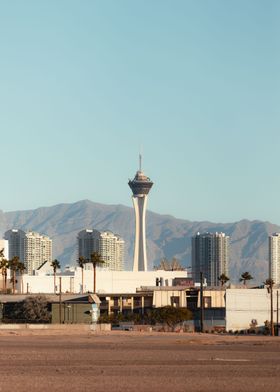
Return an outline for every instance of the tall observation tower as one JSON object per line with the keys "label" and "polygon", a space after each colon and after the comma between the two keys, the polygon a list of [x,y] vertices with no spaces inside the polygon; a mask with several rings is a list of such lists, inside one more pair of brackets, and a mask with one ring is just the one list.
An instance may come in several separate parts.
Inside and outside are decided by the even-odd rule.
{"label": "tall observation tower", "polygon": [[145,222],[146,211],[147,201],[147,197],[150,190],[154,183],[142,172],[141,163],[141,154],[139,157],[139,169],[136,174],[133,180],[129,180],[128,184],[131,189],[133,193],[132,197],[135,213],[135,239],[134,258],[133,271],[147,271],[146,243]]}

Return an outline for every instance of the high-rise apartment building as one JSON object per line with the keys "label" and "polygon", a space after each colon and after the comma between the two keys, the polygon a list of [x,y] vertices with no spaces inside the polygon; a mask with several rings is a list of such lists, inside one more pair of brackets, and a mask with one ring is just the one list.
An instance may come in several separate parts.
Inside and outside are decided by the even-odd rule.
{"label": "high-rise apartment building", "polygon": [[105,262],[102,268],[110,270],[116,270],[120,271],[124,269],[124,240],[117,235],[109,231],[100,232],[97,230],[86,229],[78,232],[78,257],[82,256],[89,261],[90,256],[93,252],[97,252],[101,255],[101,259]]}
{"label": "high-rise apartment building", "polygon": [[99,238],[100,232],[96,230],[90,229],[86,229],[79,232],[77,237],[78,245],[78,257],[83,256],[86,260],[90,260],[90,255],[94,252],[99,252]]}
{"label": "high-rise apartment building", "polygon": [[7,241],[8,241],[9,257],[11,260],[14,256],[18,256],[20,260],[25,264],[26,272],[31,275],[33,271],[38,269],[45,261],[52,262],[52,240],[47,236],[31,231],[25,232],[22,230],[16,229],[12,229],[7,231],[4,236]]}
{"label": "high-rise apartment building", "polygon": [[229,242],[229,236],[227,236],[223,233],[207,233],[202,234],[198,233],[192,238],[192,269],[193,277],[196,282],[200,282],[200,273],[202,272],[208,286],[218,286],[219,282],[218,277],[222,274],[228,275],[228,262],[229,258],[228,254]]}
{"label": "high-rise apartment building", "polygon": [[12,229],[7,231],[4,235],[5,240],[9,241],[8,242],[8,247],[9,259],[11,259],[16,256],[19,257],[20,261],[24,262],[25,255],[24,248],[24,241],[26,233],[22,230],[18,229]]}
{"label": "high-rise apartment building", "polygon": [[105,262],[105,266],[110,270],[118,270],[120,271],[124,269],[124,241],[120,236],[116,235],[109,231],[105,231],[100,233],[99,246],[99,250],[102,258]]}
{"label": "high-rise apartment building", "polygon": [[275,233],[268,237],[269,245],[269,277],[273,280],[275,284],[280,284],[280,233]]}

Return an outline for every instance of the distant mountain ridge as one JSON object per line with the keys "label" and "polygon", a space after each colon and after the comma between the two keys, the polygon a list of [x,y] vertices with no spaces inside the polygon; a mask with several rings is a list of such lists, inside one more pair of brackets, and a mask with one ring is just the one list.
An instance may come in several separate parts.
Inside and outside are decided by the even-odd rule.
{"label": "distant mountain ridge", "polygon": [[[231,243],[230,248],[230,261],[229,272],[232,281],[237,281],[243,271],[249,271],[255,278],[254,282],[261,282],[268,277],[268,236],[274,232],[280,232],[280,226],[275,225],[268,222],[243,220],[233,223],[193,222],[175,218],[169,215],[162,215],[147,211],[147,241],[149,268],[159,264],[161,258],[165,257],[169,259],[174,256],[180,260],[183,265],[187,266],[191,265],[191,237],[198,232],[224,232],[230,236]],[[126,245],[126,269],[132,269],[134,238],[134,209],[121,205],[106,205],[85,200],[70,204],[60,204],[49,207],[43,207],[32,210],[8,212],[0,212],[0,230],[2,235],[7,230],[13,228],[38,231],[49,236],[53,239],[53,257],[59,259],[62,265],[77,263],[77,233],[84,228],[94,228],[98,230],[110,230],[124,238]]]}

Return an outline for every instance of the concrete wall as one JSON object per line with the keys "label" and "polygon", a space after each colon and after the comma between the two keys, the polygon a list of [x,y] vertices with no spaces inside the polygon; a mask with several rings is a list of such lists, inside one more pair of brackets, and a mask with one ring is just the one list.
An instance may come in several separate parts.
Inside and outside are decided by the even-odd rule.
{"label": "concrete wall", "polygon": [[[97,293],[135,293],[137,288],[141,286],[155,286],[156,282],[156,278],[163,278],[164,285],[168,281],[170,285],[175,277],[187,277],[187,271],[150,271],[146,272],[120,271],[106,271],[97,269],[96,276],[96,289]],[[54,292],[54,280],[53,276],[37,276],[23,275],[23,290],[26,294],[28,286],[28,293],[50,293]],[[62,285],[62,292],[81,293],[82,289],[82,276],[81,269],[77,267],[74,276],[61,275]],[[84,270],[84,292],[93,291],[93,272],[90,270]],[[17,292],[21,293],[21,277],[18,277]],[[56,282],[56,292],[59,292],[59,278],[57,275]]]}
{"label": "concrete wall", "polygon": [[0,330],[45,330],[74,332],[91,331],[111,331],[111,324],[0,324]]}
{"label": "concrete wall", "polygon": [[[270,295],[266,289],[226,289],[226,330],[241,330],[250,328],[253,319],[257,321],[257,327],[264,326],[264,321],[269,320],[270,322]],[[276,319],[276,289],[274,292],[274,322]]]}

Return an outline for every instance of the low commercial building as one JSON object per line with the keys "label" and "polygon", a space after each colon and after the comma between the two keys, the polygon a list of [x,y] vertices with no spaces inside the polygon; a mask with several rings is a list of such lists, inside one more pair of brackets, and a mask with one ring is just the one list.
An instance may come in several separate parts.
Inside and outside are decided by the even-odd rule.
{"label": "low commercial building", "polygon": [[[151,309],[166,306],[185,307],[193,313],[193,324],[196,330],[200,330],[200,318],[201,314],[200,301],[200,290],[195,287],[169,286],[143,286],[139,285],[138,289],[130,292],[124,288],[120,292],[114,291],[100,292],[96,294],[78,294],[72,293],[46,294],[52,316],[52,323],[91,323],[97,321],[99,315],[112,315],[137,313],[142,314]],[[266,324],[270,322],[270,311],[271,297],[266,288],[256,288],[252,289],[240,288],[229,289],[213,288],[204,290],[203,297],[203,311],[204,331],[220,330],[233,331],[247,330],[251,328],[258,329],[263,329]],[[0,294],[0,320],[7,318],[13,306],[18,306],[25,298],[39,294]],[[276,288],[273,292],[273,302],[274,306],[273,314],[275,324],[279,310],[276,306],[277,302],[277,291]],[[48,284],[53,282],[53,276],[37,278],[48,278]],[[70,276],[64,276],[64,286],[69,279],[74,278]]]}
{"label": "low commercial building", "polygon": [[[219,287],[214,287],[212,288],[208,288],[203,290],[203,327],[204,331],[226,330],[225,298],[225,294],[226,290]],[[197,287],[197,306],[192,308],[195,327],[198,330],[200,330],[201,307],[200,291]],[[190,299],[195,300],[195,291],[193,290],[188,293],[192,294]]]}
{"label": "low commercial building", "polygon": [[120,313],[126,315],[131,313],[135,313],[144,314],[148,310],[153,308],[153,294],[152,290],[147,292],[135,293],[134,294],[128,293],[123,293],[115,294],[117,293],[110,294],[106,294],[106,296],[98,295],[101,302],[100,305],[100,315],[108,315],[112,314],[116,315]]}
{"label": "low commercial building", "polygon": [[[90,324],[98,321],[100,313],[100,299],[95,294],[81,295],[62,294],[61,296],[55,295],[45,295],[47,301],[48,307],[51,317],[48,323],[61,324]],[[0,295],[0,322],[11,323],[32,323],[37,321],[35,320],[26,320],[18,318],[17,315],[19,313],[20,307],[24,300],[29,297],[36,297],[37,295],[24,294],[26,295]]]}
{"label": "low commercial building", "polygon": [[54,324],[90,324],[95,323],[98,321],[100,314],[100,304],[101,302],[97,295],[93,294],[90,294],[86,296],[65,296],[61,298],[61,302],[57,297],[51,302],[51,312],[52,316],[51,321]]}
{"label": "low commercial building", "polygon": [[186,293],[187,291],[185,287],[171,286],[166,286],[168,287],[162,286],[164,287],[141,287],[137,292],[151,292],[153,296],[153,300],[152,304],[154,308],[167,306],[180,307],[187,307]]}

